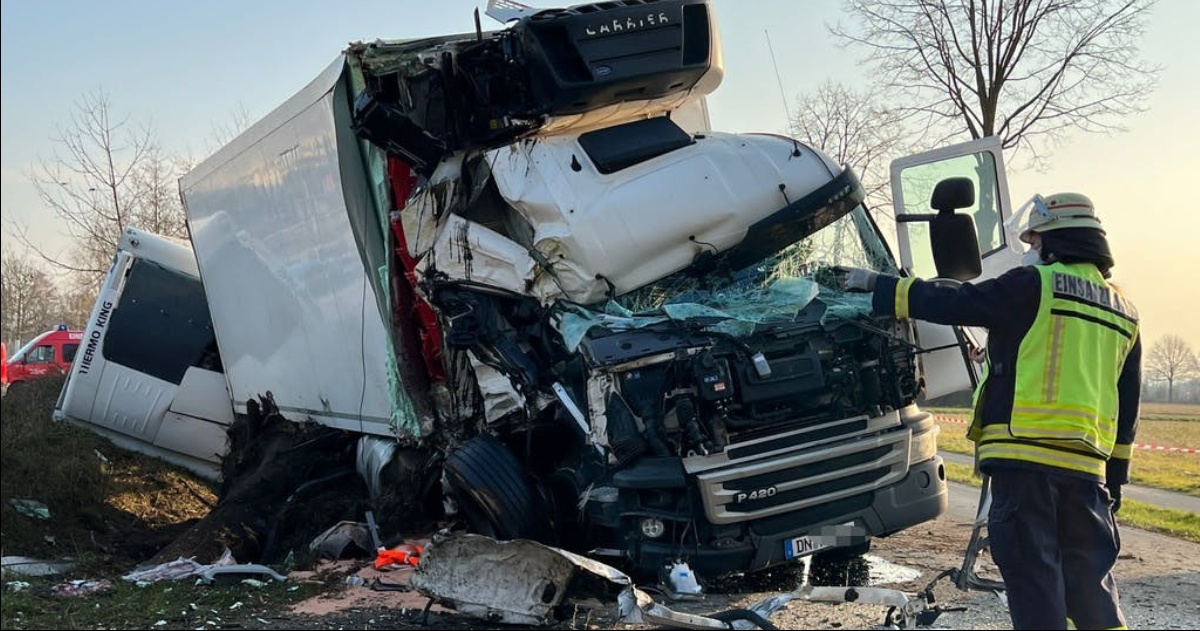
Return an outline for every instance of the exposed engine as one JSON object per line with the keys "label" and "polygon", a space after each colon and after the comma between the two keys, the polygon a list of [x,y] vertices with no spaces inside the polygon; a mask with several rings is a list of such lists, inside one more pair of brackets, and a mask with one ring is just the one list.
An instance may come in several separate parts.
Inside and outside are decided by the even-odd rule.
{"label": "exposed engine", "polygon": [[766,324],[745,339],[686,331],[699,326],[670,322],[634,331],[602,332],[587,338],[583,345],[588,370],[594,375],[610,375],[614,384],[606,402],[607,439],[618,461],[624,464],[641,455],[686,457],[712,454],[734,444],[804,426],[860,415],[877,416],[910,404],[917,391],[915,364],[910,350],[874,327],[843,321],[827,327],[819,323],[826,307],[818,299],[804,308],[793,322]]}
{"label": "exposed engine", "polygon": [[[557,387],[587,418],[576,420],[566,411],[560,421],[582,427],[588,439],[612,451],[611,465],[623,466],[643,455],[685,457],[711,455],[731,445],[809,425],[863,415],[873,417],[910,405],[919,389],[915,357],[898,324],[888,319],[826,319],[827,304],[820,297],[799,309],[794,318],[758,324],[752,334],[742,337],[707,329],[712,320],[665,320],[634,329],[593,327],[581,341],[578,352],[571,353],[554,323],[555,308],[542,308],[536,301],[447,284],[438,289],[434,299],[448,324],[445,337],[448,348],[472,353],[478,362],[502,374],[521,404],[503,406],[509,422],[536,422],[541,410],[532,402],[553,397]],[[486,416],[495,421],[504,414],[488,411]]]}

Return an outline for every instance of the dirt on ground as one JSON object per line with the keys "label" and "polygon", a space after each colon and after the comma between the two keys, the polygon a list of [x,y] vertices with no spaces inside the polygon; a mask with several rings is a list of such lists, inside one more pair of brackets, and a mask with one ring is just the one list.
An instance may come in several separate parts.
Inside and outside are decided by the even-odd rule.
{"label": "dirt on ground", "polygon": [[[258,454],[245,458],[238,488],[220,489],[154,459],[126,452],[87,431],[49,420],[61,383],[52,380],[6,395],[0,405],[0,544],[3,554],[73,562],[65,574],[43,578],[6,575],[0,609],[4,629],[191,629],[468,628],[496,627],[438,605],[407,587],[411,569],[375,570],[365,549],[354,558],[323,562],[306,553],[312,537],[341,521],[361,521],[368,504],[360,481],[319,459],[286,471],[258,468],[254,460],[266,452],[286,454],[317,445],[330,454],[347,448],[336,433],[262,425],[254,430]],[[1200,545],[1127,528],[1117,574],[1131,628],[1200,628]],[[867,557],[825,566],[817,582],[869,584],[918,592],[940,571],[960,565],[974,510],[974,491],[959,489],[944,517],[875,542]],[[288,576],[285,583],[231,580],[203,586],[187,580],[138,586],[119,578],[136,568],[188,556],[208,564],[228,545],[240,562],[265,562]],[[703,614],[746,607],[766,597],[798,587],[805,575],[797,565],[754,575],[707,581],[704,600],[672,603],[650,586],[648,593],[677,610]],[[770,619],[779,628],[843,629],[881,627],[888,607],[877,605],[793,602]],[[939,605],[953,609],[936,620],[939,628],[1010,629],[1005,607],[995,594],[959,591],[943,580],[933,592]],[[557,628],[631,628],[616,622],[616,604],[587,598],[559,609]],[[423,542],[432,529],[454,525],[405,520],[405,510],[416,510],[411,497],[391,513],[380,511],[380,533],[390,541]],[[71,598],[55,594],[55,587],[69,580],[107,580],[112,586],[101,593]],[[50,512],[46,519],[28,504],[19,510],[15,500],[39,501]],[[979,566],[984,575],[998,576],[985,554]]]}

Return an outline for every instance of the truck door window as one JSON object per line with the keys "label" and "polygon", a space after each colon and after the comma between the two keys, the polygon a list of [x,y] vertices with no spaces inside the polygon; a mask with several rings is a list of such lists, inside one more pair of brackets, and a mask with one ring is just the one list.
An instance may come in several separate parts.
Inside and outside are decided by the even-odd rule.
{"label": "truck door window", "polygon": [[62,361],[65,363],[72,363],[76,355],[80,345],[77,343],[69,343],[63,345],[63,350],[62,348],[63,356]]}
{"label": "truck door window", "polygon": [[[207,356],[206,349],[213,345],[215,338],[203,287],[200,281],[140,258],[133,263],[120,299],[112,314],[104,340],[103,355],[107,360],[178,385],[189,367],[197,365]],[[155,344],[145,344],[146,339],[158,340]]]}
{"label": "truck door window", "polygon": [[[976,204],[956,212],[971,215],[975,222],[981,254],[985,256],[1006,246],[1000,215],[999,186],[995,161],[992,155],[985,151],[932,163],[917,165],[904,169],[900,177],[907,213],[927,213],[936,212],[928,205],[932,192],[937,183],[947,177],[970,177],[976,186]],[[929,244],[928,223],[912,223],[908,225],[913,262],[913,272],[919,277],[930,278],[937,276]]]}
{"label": "truck door window", "polygon": [[51,345],[41,345],[31,350],[27,356],[26,363],[31,364],[54,363],[54,347]]}

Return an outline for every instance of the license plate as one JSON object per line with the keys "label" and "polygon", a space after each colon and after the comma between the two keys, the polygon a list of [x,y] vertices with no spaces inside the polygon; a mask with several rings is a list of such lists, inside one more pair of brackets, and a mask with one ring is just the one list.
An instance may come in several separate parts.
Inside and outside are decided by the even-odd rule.
{"label": "license plate", "polygon": [[813,536],[803,536],[784,541],[784,550],[786,559],[790,559],[807,556],[819,551],[834,547],[834,537],[828,536],[815,535]]}
{"label": "license plate", "polygon": [[802,557],[827,549],[856,544],[866,540],[866,531],[862,528],[857,526],[851,521],[841,524],[824,526],[818,529],[815,534],[792,538],[784,541],[784,548],[785,558],[790,559]]}

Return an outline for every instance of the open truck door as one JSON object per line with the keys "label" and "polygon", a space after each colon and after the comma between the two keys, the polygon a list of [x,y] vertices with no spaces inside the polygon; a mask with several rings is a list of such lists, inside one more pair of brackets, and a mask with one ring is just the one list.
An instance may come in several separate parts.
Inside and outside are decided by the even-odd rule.
{"label": "open truck door", "polygon": [[[1000,139],[988,137],[898,159],[891,163],[890,174],[901,264],[912,276],[949,283],[986,280],[1019,265],[1024,249],[1016,235],[1006,232],[1007,221],[1012,215]],[[925,394],[930,399],[973,388],[976,378],[964,341],[982,348],[986,343],[986,330],[973,327],[961,328],[916,321],[915,326],[921,347],[937,350],[922,355],[922,368],[926,379]],[[946,193],[948,183],[965,186],[969,183],[973,188],[972,198],[960,200],[952,210],[953,214],[972,219],[982,265],[972,270],[947,270],[945,262],[937,260],[933,241],[944,237],[931,213],[948,214],[945,208],[935,208],[935,198]]]}

